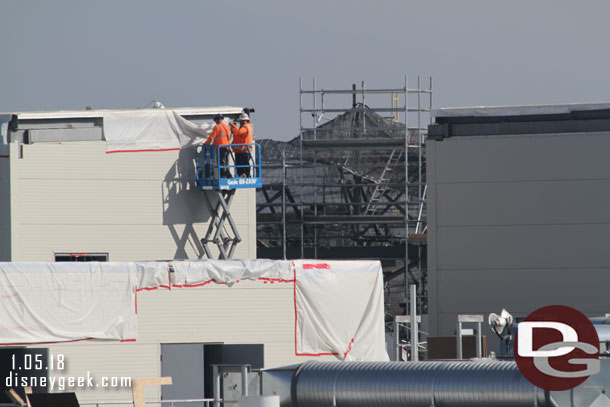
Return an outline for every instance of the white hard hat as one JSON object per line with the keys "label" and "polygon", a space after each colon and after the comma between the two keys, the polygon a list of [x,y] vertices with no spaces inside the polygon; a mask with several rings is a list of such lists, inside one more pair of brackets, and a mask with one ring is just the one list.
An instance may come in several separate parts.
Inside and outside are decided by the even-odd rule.
{"label": "white hard hat", "polygon": [[249,114],[243,113],[241,113],[239,117],[239,121],[246,120],[248,120],[249,122],[250,119],[248,115]]}

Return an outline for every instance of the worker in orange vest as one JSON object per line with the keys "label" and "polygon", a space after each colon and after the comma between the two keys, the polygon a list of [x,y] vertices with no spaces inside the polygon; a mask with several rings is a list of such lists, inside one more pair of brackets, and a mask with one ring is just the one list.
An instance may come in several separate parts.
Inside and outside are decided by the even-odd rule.
{"label": "worker in orange vest", "polygon": [[[250,119],[247,113],[242,113],[239,117],[240,126],[239,128],[233,123],[231,123],[231,128],[233,135],[233,144],[250,144],[254,142],[252,125],[250,123]],[[234,146],[233,151],[235,154],[235,163],[237,167],[237,176],[242,177],[250,177],[251,155],[250,156],[251,148],[248,146]]]}
{"label": "worker in orange vest", "polygon": [[222,167],[220,173],[222,178],[232,178],[232,174],[228,167],[229,163],[229,153],[230,153],[228,145],[231,143],[230,138],[230,131],[228,126],[224,122],[224,116],[219,113],[214,116],[214,122],[216,123],[210,135],[204,144],[209,145],[211,144],[215,146],[214,156],[217,156],[216,149],[220,149],[220,164]]}

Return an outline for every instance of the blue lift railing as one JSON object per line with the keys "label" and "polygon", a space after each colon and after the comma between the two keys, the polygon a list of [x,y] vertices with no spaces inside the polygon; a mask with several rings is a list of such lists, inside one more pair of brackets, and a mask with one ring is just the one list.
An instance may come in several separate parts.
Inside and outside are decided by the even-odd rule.
{"label": "blue lift railing", "polygon": [[[261,169],[261,151],[260,146],[256,143],[249,144],[233,144],[217,146],[211,145],[201,145],[196,148],[196,187],[200,190],[225,190],[247,188],[262,188]],[[232,147],[247,146],[250,153],[248,154],[249,160],[248,164],[240,165],[236,165]],[[237,177],[237,169],[249,168],[250,177]],[[221,153],[223,149],[228,152],[229,159],[227,165],[221,165]],[[222,173],[226,172],[226,170],[230,171],[232,177],[222,177]]]}

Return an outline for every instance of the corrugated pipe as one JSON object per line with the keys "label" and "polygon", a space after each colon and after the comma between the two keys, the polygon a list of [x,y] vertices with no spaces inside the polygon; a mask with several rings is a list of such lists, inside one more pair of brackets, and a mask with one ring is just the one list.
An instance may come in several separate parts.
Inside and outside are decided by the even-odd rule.
{"label": "corrugated pipe", "polygon": [[513,361],[455,361],[405,362],[308,362],[299,367],[293,377],[291,387],[292,407],[328,407],[332,406],[349,407],[408,407],[412,406],[431,407],[461,407],[494,406],[513,407],[551,406],[549,393],[535,387],[524,378]]}

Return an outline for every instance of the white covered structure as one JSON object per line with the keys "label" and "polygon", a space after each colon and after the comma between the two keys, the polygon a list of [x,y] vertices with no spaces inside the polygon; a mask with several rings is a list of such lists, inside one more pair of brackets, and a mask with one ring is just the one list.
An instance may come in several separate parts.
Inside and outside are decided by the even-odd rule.
{"label": "white covered structure", "polygon": [[[204,236],[211,217],[201,192],[195,189],[194,148],[182,148],[202,143],[211,129],[212,118],[217,112],[234,119],[244,110],[240,107],[214,107],[210,108],[146,109],[111,111],[72,111],[0,114],[0,261],[52,261],[85,254],[97,260],[118,261],[201,258],[204,254],[200,240]],[[233,200],[232,214],[242,239],[234,253],[235,258],[256,258],[255,190],[238,190]]]}
{"label": "white covered structure", "polygon": [[[65,360],[63,369],[49,369],[49,378],[75,377],[142,378],[163,376],[172,365],[191,379],[203,377],[207,347],[219,344],[257,346],[264,351],[264,367],[279,367],[313,358],[324,360],[388,360],[384,342],[383,283],[380,262],[277,261],[253,260],[256,256],[255,189],[237,189],[230,212],[241,236],[233,257],[245,260],[205,261],[201,241],[212,219],[203,199],[205,192],[195,189],[194,146],[204,141],[211,128],[211,119],[217,112],[234,119],[244,110],[240,107],[25,113],[0,115],[0,271],[0,347],[49,348],[49,361]],[[130,388],[55,387],[53,391],[76,391],[80,400],[131,399]],[[183,397],[197,398],[203,396],[202,379],[190,387],[195,393],[178,393]],[[148,399],[167,398],[158,385],[145,390]],[[94,262],[60,262],[83,257]],[[175,384],[185,378],[174,377]]]}
{"label": "white covered structure", "polygon": [[[264,345],[265,368],[302,362],[310,358],[340,360],[388,360],[384,340],[383,281],[381,265],[378,261],[332,261],[208,260],[137,263],[0,263],[0,290],[4,294],[0,303],[0,343],[4,346],[20,344],[49,348],[52,359],[62,355],[66,368],[50,370],[49,377],[76,377],[93,376],[99,384],[101,377],[157,377],[162,375],[163,344],[188,343],[251,343]],[[84,388],[63,389],[76,391],[80,400],[130,399],[130,388]],[[160,399],[159,387],[148,389],[148,398]]]}

